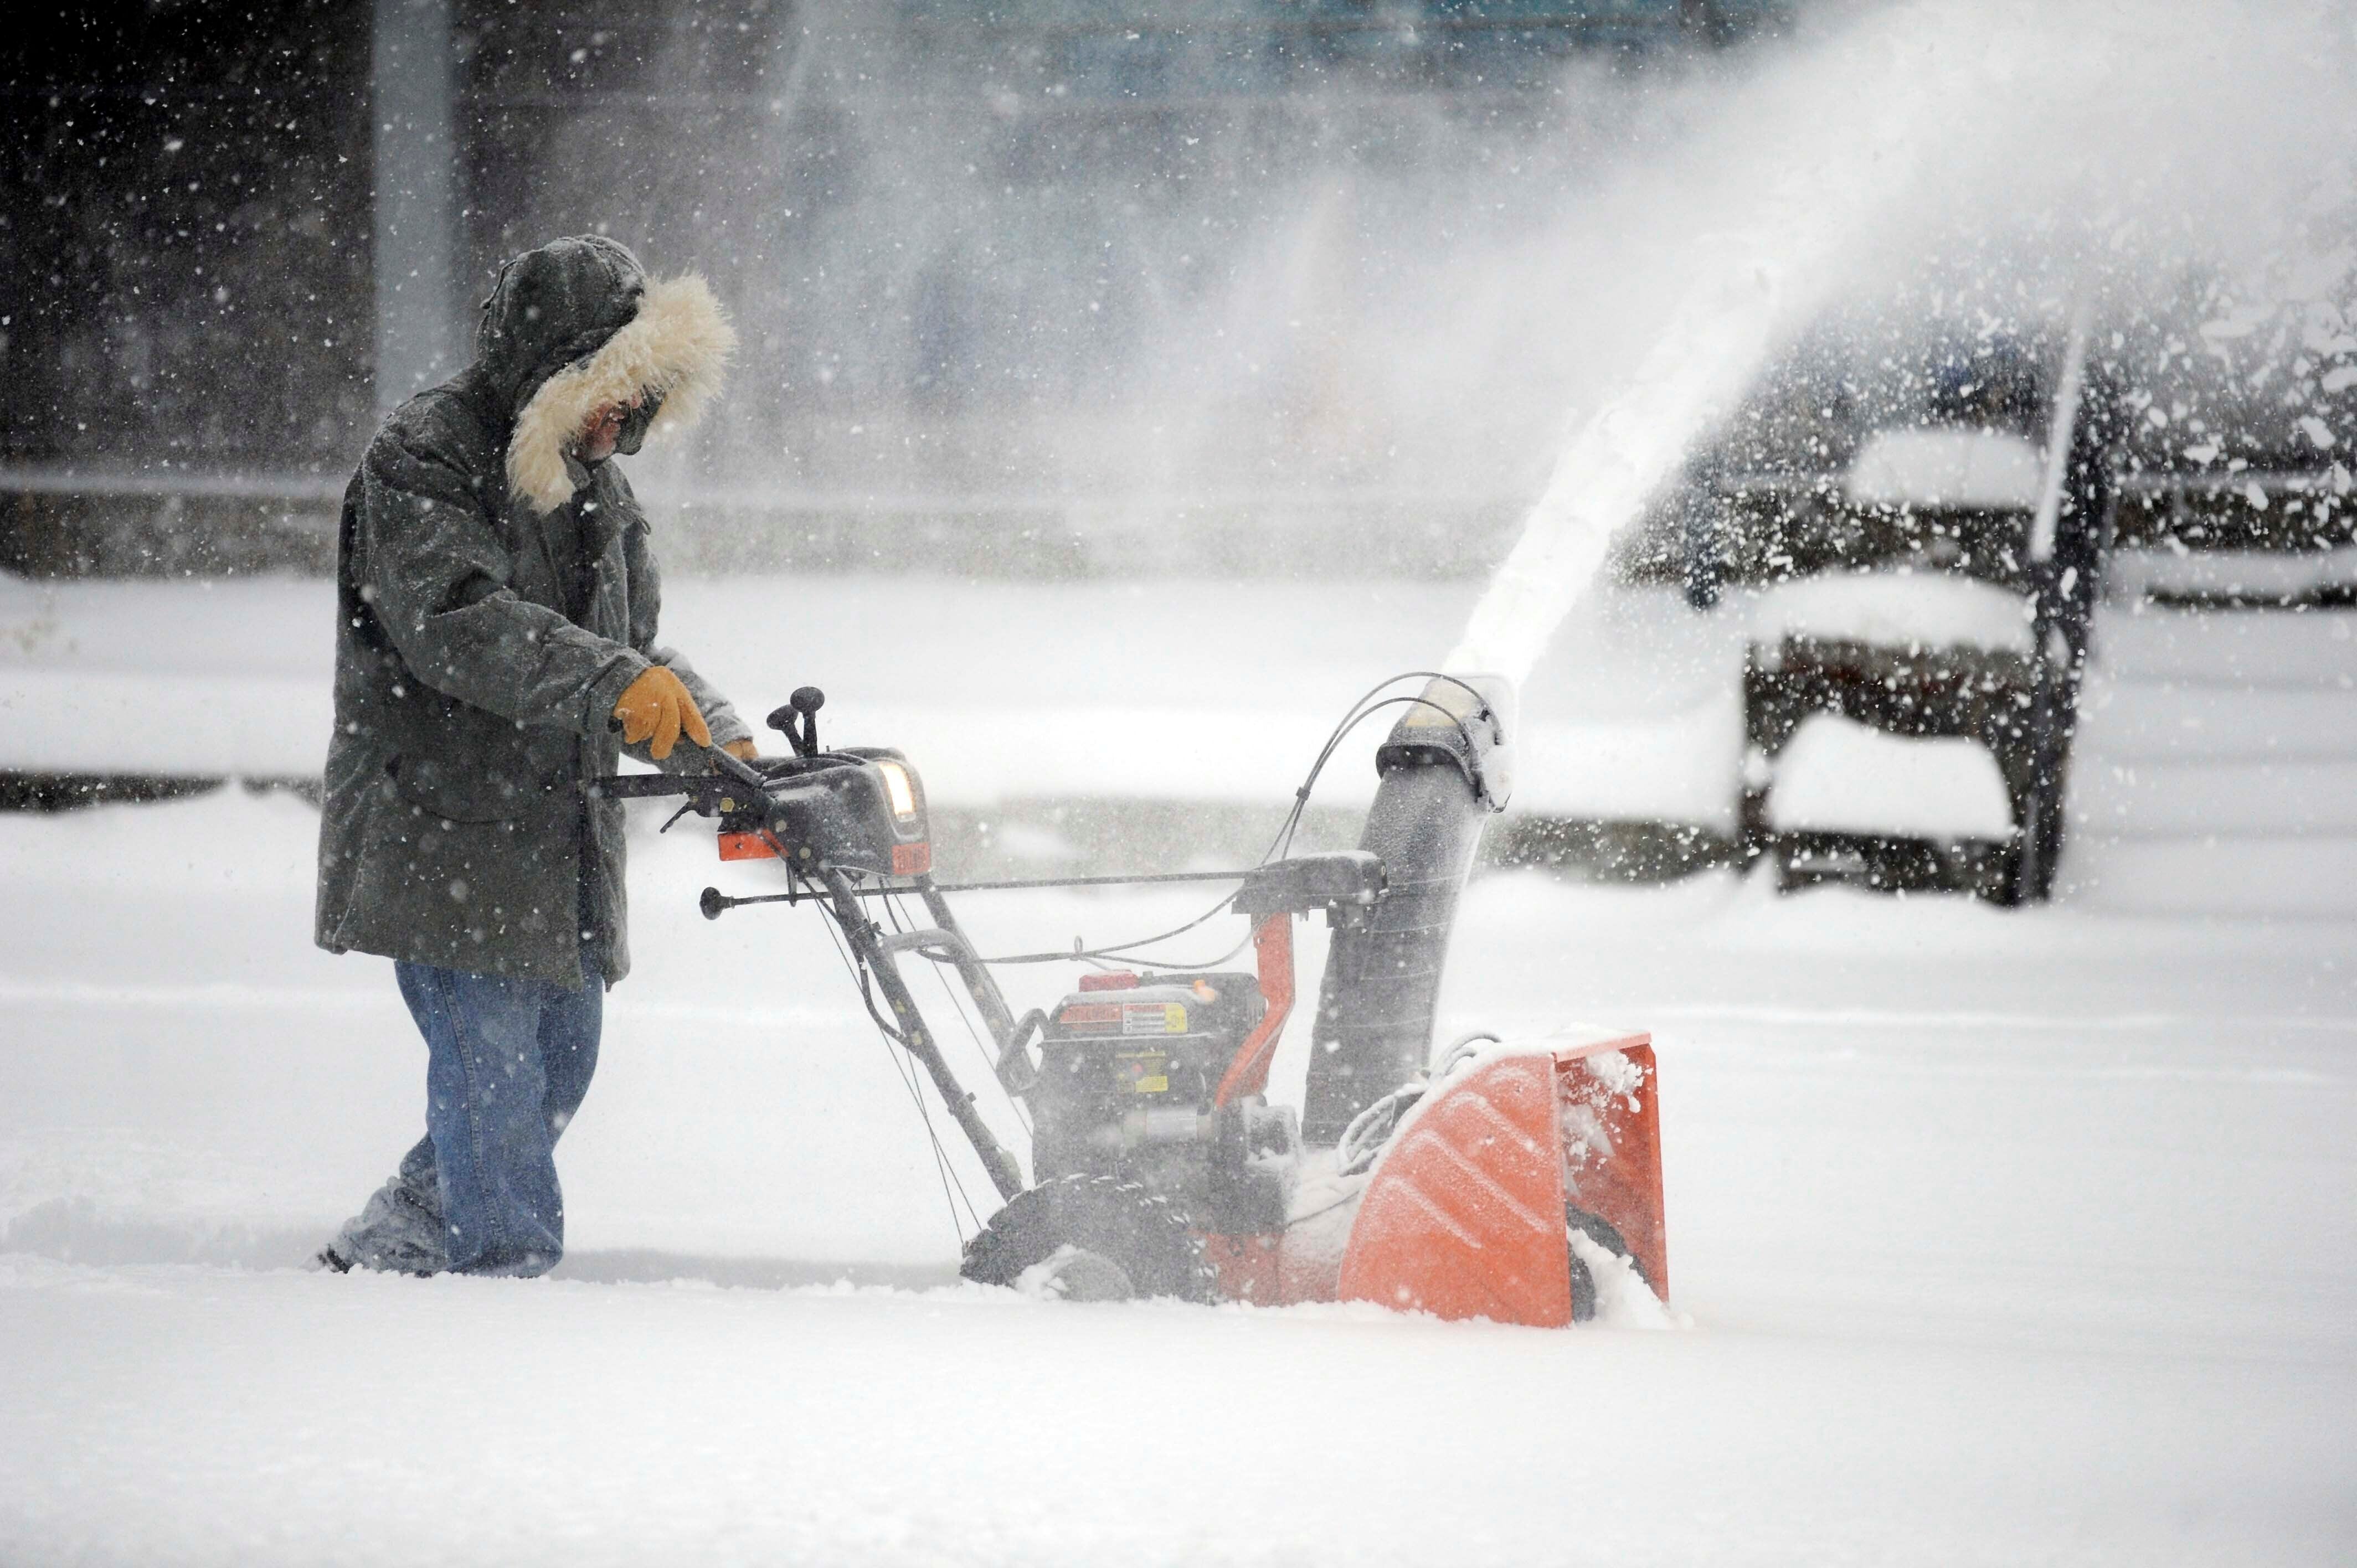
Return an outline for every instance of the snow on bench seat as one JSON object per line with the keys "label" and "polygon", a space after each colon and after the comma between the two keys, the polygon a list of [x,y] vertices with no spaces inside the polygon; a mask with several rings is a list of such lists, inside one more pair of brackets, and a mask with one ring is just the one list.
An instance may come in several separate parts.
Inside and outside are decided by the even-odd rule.
{"label": "snow on bench seat", "polygon": [[2007,838],[2014,827],[2008,794],[1994,755],[1977,742],[1959,737],[1905,737],[1880,732],[1834,715],[1819,714],[1805,720],[1777,760],[1768,807],[1770,824],[1778,830],[1873,833],[1949,840]]}
{"label": "snow on bench seat", "polygon": [[2029,599],[2007,589],[1945,572],[1856,572],[1803,578],[1760,589],[1749,607],[1749,632],[1754,642],[1771,643],[1793,637],[1913,649],[1964,647],[2028,655],[2034,650]]}

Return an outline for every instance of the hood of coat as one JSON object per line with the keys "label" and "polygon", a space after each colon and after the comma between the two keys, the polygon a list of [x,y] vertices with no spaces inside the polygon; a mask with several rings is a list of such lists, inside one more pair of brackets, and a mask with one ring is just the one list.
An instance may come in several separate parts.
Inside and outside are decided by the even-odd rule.
{"label": "hood of coat", "polygon": [[516,257],[504,266],[483,308],[477,337],[476,366],[513,421],[505,458],[511,493],[544,514],[570,500],[581,467],[566,464],[567,450],[589,415],[602,406],[641,399],[640,411],[628,422],[618,449],[634,453],[644,438],[691,425],[719,390],[736,338],[718,303],[700,275],[652,281],[629,249],[601,236],[580,236],[557,241]]}

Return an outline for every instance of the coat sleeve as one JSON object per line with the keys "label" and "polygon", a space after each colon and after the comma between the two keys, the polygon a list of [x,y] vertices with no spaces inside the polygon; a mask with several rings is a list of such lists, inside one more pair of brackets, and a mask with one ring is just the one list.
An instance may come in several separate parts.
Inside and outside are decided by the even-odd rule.
{"label": "coat sleeve", "polygon": [[[662,596],[661,572],[648,545],[649,530],[633,499],[624,538],[626,568],[629,574],[630,633],[632,649],[647,660],[668,666],[685,685],[705,720],[716,747],[754,736],[751,728],[732,703],[675,650],[656,643]],[[653,762],[643,743],[625,749],[659,768],[674,772],[705,772],[705,763],[694,747],[678,747],[662,762]]]}
{"label": "coat sleeve", "polygon": [[622,691],[650,665],[649,655],[582,628],[553,609],[521,598],[511,585],[513,558],[463,471],[447,460],[400,440],[381,438],[364,461],[356,581],[393,645],[415,677],[440,692],[521,724],[558,725],[588,735],[601,731]]}

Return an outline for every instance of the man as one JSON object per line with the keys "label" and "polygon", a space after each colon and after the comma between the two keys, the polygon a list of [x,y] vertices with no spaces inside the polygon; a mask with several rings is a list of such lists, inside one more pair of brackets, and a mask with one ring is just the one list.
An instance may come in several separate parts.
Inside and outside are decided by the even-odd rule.
{"label": "man", "polygon": [[327,950],[386,955],[429,1051],[427,1134],[317,1260],[323,1267],[522,1275],[543,1273],[561,1258],[564,1224],[552,1148],[586,1093],[597,1055],[604,991],[627,973],[622,807],[585,790],[625,749],[669,771],[702,770],[708,746],[751,757],[750,730],[678,655],[655,644],[660,590],[646,521],[611,456],[636,452],[649,430],[687,424],[716,391],[735,338],[705,283],[693,275],[655,284],[619,243],[583,236],[558,241],[508,262],[483,306],[472,365],[395,410],[370,446],[345,495],[339,532],[336,695],[320,843],[317,940]]}

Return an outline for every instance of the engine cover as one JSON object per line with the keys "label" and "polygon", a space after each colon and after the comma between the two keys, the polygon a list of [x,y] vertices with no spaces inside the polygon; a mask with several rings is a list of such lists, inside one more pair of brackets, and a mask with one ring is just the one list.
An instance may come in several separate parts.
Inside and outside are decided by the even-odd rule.
{"label": "engine cover", "polygon": [[1041,1032],[1039,1070],[1026,1096],[1034,1116],[1033,1155],[1037,1181],[1081,1174],[1115,1176],[1144,1183],[1184,1204],[1200,1229],[1230,1234],[1281,1229],[1298,1150],[1297,1124],[1289,1110],[1269,1106],[1257,1096],[1217,1108],[1216,1088],[1267,1008],[1255,974],[1219,971],[1197,975],[1104,976],[1100,984],[1065,996]]}

